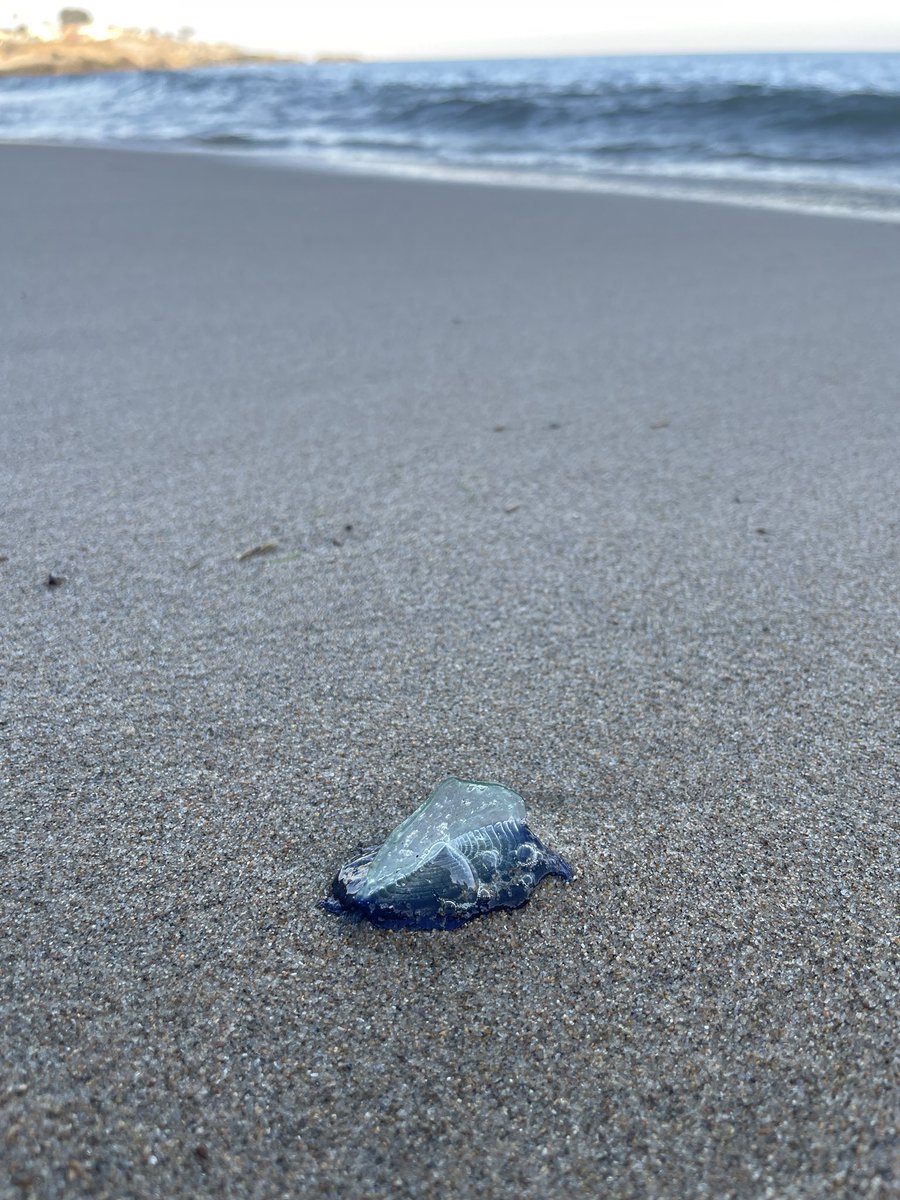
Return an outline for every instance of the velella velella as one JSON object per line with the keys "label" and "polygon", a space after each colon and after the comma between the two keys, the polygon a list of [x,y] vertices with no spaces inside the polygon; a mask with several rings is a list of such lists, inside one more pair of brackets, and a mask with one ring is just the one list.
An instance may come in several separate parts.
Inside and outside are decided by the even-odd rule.
{"label": "velella velella", "polygon": [[331,896],[321,903],[330,912],[367,918],[379,927],[421,930],[453,930],[474,917],[498,908],[512,909],[524,904],[544,877],[555,874],[570,883],[573,871],[563,858],[549,849],[529,830],[523,798],[504,785],[448,778],[381,844],[368,847],[341,867],[333,882]]}

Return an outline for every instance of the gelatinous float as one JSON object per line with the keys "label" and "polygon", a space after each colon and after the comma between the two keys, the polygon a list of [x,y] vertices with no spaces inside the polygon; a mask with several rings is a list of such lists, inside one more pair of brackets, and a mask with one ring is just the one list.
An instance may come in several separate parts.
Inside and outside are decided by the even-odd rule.
{"label": "gelatinous float", "polygon": [[331,896],[321,904],[330,912],[367,918],[380,927],[449,930],[496,908],[513,909],[525,903],[545,875],[557,875],[569,883],[573,872],[563,858],[548,849],[528,828],[523,797],[499,784],[464,781],[451,777],[443,781],[417,810],[403,821],[382,845],[370,846],[342,867],[333,883]]}

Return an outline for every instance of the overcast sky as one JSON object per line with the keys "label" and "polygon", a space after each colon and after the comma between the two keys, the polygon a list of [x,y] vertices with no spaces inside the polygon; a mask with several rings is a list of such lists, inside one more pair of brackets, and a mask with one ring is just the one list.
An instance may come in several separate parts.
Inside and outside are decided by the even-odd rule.
{"label": "overcast sky", "polygon": [[[86,6],[99,23],[173,31],[191,25],[199,38],[296,53],[353,52],[369,57],[436,57],[534,54],[849,49],[900,49],[900,0],[675,0],[632,0],[588,3],[583,0],[447,0],[318,0],[312,1],[257,0],[235,5],[207,0],[88,0]],[[0,25],[24,22],[33,25],[54,18],[61,4],[0,0]]]}

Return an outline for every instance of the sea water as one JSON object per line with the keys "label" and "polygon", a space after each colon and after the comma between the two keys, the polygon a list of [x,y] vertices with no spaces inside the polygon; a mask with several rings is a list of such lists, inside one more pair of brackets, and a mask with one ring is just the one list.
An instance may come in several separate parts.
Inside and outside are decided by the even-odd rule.
{"label": "sea water", "polygon": [[654,193],[900,218],[900,54],[770,54],[570,58],[492,61],[243,66],[168,73],[154,71],[74,77],[0,79],[0,140],[94,143],[261,156],[287,164],[516,183]]}

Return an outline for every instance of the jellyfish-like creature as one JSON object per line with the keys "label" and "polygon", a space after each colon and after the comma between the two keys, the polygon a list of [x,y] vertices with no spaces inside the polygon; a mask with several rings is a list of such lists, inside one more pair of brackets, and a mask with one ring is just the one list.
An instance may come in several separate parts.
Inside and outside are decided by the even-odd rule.
{"label": "jellyfish-like creature", "polygon": [[513,909],[525,903],[545,875],[556,875],[570,883],[572,868],[557,854],[549,850],[528,828],[523,797],[499,784],[463,781],[452,777],[444,780],[418,809],[405,819],[381,845],[369,847],[341,868],[332,885],[332,895],[321,904],[330,912],[369,918],[376,925],[389,928],[450,930],[495,908]]}

